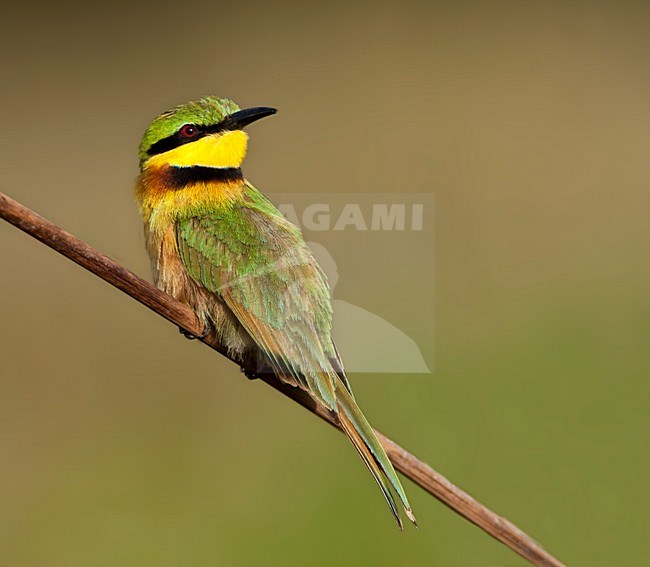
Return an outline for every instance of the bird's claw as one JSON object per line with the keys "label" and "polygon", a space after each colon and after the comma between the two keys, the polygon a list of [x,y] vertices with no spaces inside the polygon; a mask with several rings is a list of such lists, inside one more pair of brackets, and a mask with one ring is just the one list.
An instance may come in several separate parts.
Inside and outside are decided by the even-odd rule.
{"label": "bird's claw", "polygon": [[210,334],[211,328],[210,324],[205,324],[204,329],[201,335],[197,336],[188,331],[182,327],[179,326],[179,331],[185,338],[189,340],[193,340],[197,339],[202,340],[206,338]]}

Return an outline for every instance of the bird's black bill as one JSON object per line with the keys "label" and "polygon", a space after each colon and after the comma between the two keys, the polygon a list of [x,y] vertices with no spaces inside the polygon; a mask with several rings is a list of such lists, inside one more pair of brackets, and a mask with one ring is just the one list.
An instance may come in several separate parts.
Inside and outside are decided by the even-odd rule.
{"label": "bird's black bill", "polygon": [[194,129],[193,135],[189,137],[182,134],[182,129],[175,133],[154,143],[147,151],[147,155],[151,156],[169,151],[175,148],[188,143],[193,142],[203,137],[220,132],[232,130],[238,130],[242,129],[253,122],[276,113],[277,109],[269,107],[254,107],[232,113],[216,124],[206,125],[196,124],[192,125]]}
{"label": "bird's black bill", "polygon": [[225,118],[218,124],[213,127],[215,128],[219,127],[219,130],[235,130],[242,129],[253,122],[276,113],[277,109],[269,107],[254,107],[247,109],[241,110],[230,115]]}

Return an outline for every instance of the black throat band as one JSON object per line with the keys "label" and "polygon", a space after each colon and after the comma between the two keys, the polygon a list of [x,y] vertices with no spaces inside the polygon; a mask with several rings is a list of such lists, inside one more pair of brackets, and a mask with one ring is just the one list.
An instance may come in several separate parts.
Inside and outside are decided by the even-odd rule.
{"label": "black throat band", "polygon": [[201,166],[192,166],[186,167],[172,166],[167,169],[167,180],[169,185],[174,189],[181,189],[188,185],[205,182],[235,182],[243,180],[243,174],[241,169],[232,167],[228,168],[221,168]]}

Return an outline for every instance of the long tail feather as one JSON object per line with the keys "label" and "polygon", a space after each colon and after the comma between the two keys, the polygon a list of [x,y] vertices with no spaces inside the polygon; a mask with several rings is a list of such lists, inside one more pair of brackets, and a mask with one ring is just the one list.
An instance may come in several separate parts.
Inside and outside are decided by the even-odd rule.
{"label": "long tail feather", "polygon": [[338,415],[342,427],[373,475],[383,493],[401,530],[402,524],[393,496],[387,483],[386,478],[396,492],[409,519],[417,526],[417,524],[404,490],[394,469],[383,448],[374,433],[372,428],[348,391],[345,387],[337,388]]}
{"label": "long tail feather", "polygon": [[400,529],[404,528],[394,499],[389,487],[384,478],[381,470],[377,465],[372,454],[350,420],[344,412],[338,413],[341,425],[345,433],[349,437],[360,456],[365,463],[378,484]]}

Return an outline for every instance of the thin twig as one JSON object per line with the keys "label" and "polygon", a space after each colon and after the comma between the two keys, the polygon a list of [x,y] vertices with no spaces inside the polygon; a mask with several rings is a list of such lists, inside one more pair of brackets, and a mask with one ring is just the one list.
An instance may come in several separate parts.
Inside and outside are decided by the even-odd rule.
{"label": "thin twig", "polygon": [[[0,217],[87,269],[173,323],[185,329],[196,336],[200,336],[203,330],[192,310],[75,237],[4,194],[0,192]],[[496,514],[454,485],[428,465],[380,433],[375,432],[395,467],[414,482],[455,511],[535,565],[547,567],[563,567],[562,563],[544,550],[531,538],[506,519]],[[339,427],[336,415],[317,403],[303,390],[286,385],[273,375],[265,375],[261,378],[268,384],[334,426]],[[228,358],[227,352],[215,340],[211,334],[202,341]]]}

